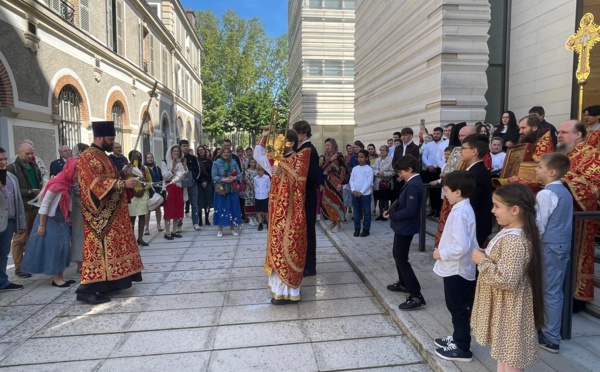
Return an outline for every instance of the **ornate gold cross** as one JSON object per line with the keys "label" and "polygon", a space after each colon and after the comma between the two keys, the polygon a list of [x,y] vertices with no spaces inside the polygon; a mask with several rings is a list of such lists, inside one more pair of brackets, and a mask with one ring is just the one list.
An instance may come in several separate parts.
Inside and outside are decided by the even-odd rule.
{"label": "ornate gold cross", "polygon": [[593,14],[587,12],[580,21],[580,27],[575,34],[570,36],[567,40],[565,46],[569,50],[573,50],[579,54],[578,67],[576,73],[576,78],[579,80],[587,80],[590,73],[589,58],[590,51],[596,42],[600,40],[600,26],[595,23]]}
{"label": "ornate gold cross", "polygon": [[595,43],[600,40],[600,26],[594,23],[594,16],[590,13],[586,13],[580,21],[580,27],[575,34],[570,36],[567,40],[565,44],[566,49],[573,50],[579,54],[578,63],[578,67],[575,75],[578,80],[579,90],[579,108],[578,117],[580,121],[582,120],[583,98],[584,86],[590,73],[590,67],[589,63],[590,57],[590,52]]}

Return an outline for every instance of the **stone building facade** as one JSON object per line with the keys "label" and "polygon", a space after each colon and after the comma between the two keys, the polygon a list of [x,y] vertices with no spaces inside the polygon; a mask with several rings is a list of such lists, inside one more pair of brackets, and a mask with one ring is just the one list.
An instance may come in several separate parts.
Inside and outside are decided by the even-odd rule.
{"label": "stone building facade", "polygon": [[289,89],[290,93],[290,121],[306,120],[312,125],[313,141],[320,154],[324,149],[323,141],[329,137],[335,138],[340,148],[353,141],[355,128],[354,105],[354,0],[288,0],[289,73],[290,79]]}
{"label": "stone building facade", "polygon": [[[194,13],[184,11],[178,0],[8,0],[0,3],[0,134],[0,145],[13,155],[20,140],[29,137],[35,144],[35,153],[48,163],[58,157],[57,147],[64,144],[72,146],[79,142],[92,143],[91,122],[98,120],[114,120],[117,125],[117,136],[127,154],[139,142],[137,149],[143,152],[153,152],[158,162],[162,159],[168,146],[180,139],[188,139],[193,144],[199,144],[202,137],[202,87],[200,75],[200,55],[201,45],[194,31]],[[148,108],[149,93],[156,83],[156,92]]]}

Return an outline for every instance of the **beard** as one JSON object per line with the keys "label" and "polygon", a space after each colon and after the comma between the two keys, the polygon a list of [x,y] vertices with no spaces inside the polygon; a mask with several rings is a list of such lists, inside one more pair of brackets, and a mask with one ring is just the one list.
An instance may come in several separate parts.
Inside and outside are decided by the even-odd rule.
{"label": "beard", "polygon": [[113,150],[113,144],[108,144],[103,137],[101,144],[102,149],[107,152],[112,152]]}
{"label": "beard", "polygon": [[535,143],[537,139],[536,133],[532,131],[526,134],[520,134],[519,143]]}
{"label": "beard", "polygon": [[563,144],[557,144],[556,151],[556,152],[564,154],[568,154],[572,149],[574,147]]}

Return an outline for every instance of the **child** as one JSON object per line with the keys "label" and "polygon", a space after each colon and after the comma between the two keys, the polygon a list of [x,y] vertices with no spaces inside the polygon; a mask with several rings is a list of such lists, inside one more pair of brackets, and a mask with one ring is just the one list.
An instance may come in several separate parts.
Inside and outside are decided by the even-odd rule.
{"label": "child", "polygon": [[490,149],[492,162],[492,166],[491,175],[494,176],[498,176],[500,173],[503,167],[506,155],[502,150],[503,141],[501,137],[492,137],[490,144]]}
{"label": "child", "polygon": [[254,178],[257,174],[257,169],[256,171],[257,163],[253,157],[248,160],[248,166],[244,173],[244,180],[246,185],[245,194],[245,208],[246,214],[249,219],[249,225],[254,226],[258,225],[255,214],[255,201],[254,182]]}
{"label": "child", "polygon": [[260,166],[258,166],[256,171],[257,173],[253,180],[255,200],[255,206],[256,216],[258,220],[258,226],[257,230],[262,232],[263,228],[263,220],[266,224],[265,218],[268,214],[268,199],[270,188],[271,181],[269,177],[265,175],[264,169]]}
{"label": "child", "polygon": [[536,224],[535,197],[532,191],[522,184],[512,183],[495,190],[493,197],[493,212],[499,225],[504,227],[490,242],[486,250],[474,249],[472,253],[472,261],[478,265],[479,277],[477,281],[475,300],[471,318],[472,333],[481,345],[491,344],[491,356],[498,360],[497,371],[514,371],[521,370],[536,363],[539,357],[538,352],[537,329],[543,325],[544,310],[539,229]]}
{"label": "child", "polygon": [[491,233],[493,220],[491,212],[492,206],[492,187],[490,179],[491,177],[490,172],[483,163],[483,159],[490,149],[486,138],[479,135],[470,135],[465,138],[462,145],[461,160],[467,164],[466,170],[475,175],[476,185],[475,192],[470,197],[470,203],[475,212],[476,232],[476,237],[480,248],[483,247],[485,242]]}
{"label": "child", "polygon": [[[358,165],[352,170],[351,177],[349,182],[352,194],[352,201],[354,228],[355,228],[354,237],[366,237],[370,235],[371,219],[371,188],[373,184],[373,170],[368,162],[368,151],[363,149],[358,152]],[[361,233],[361,218],[363,221],[363,229]]]}
{"label": "child", "polygon": [[541,236],[543,267],[544,291],[544,305],[546,317],[546,322],[538,333],[538,339],[540,347],[552,353],[559,353],[560,334],[563,299],[564,295],[562,289],[570,252],[572,233],[573,199],[570,193],[560,180],[569,170],[570,166],[569,158],[565,154],[557,153],[550,153],[542,156],[536,170],[536,178],[546,187],[536,195],[537,205],[537,221]]}
{"label": "child", "polygon": [[414,310],[424,307],[426,303],[421,293],[421,287],[408,259],[409,250],[414,235],[419,232],[421,207],[423,196],[423,188],[419,170],[418,160],[409,154],[398,159],[394,165],[396,172],[406,183],[401,191],[395,209],[390,213],[384,211],[384,218],[390,218],[390,225],[394,232],[393,255],[395,261],[399,279],[396,283],[386,286],[389,291],[408,292],[406,301],[398,306],[402,310]]}
{"label": "child", "polygon": [[444,194],[449,203],[453,206],[448,217],[437,249],[433,250],[433,257],[436,261],[433,271],[443,278],[446,305],[452,316],[452,321],[454,329],[453,335],[440,339],[436,339],[435,343],[439,348],[435,351],[438,356],[447,360],[471,362],[473,354],[470,349],[471,336],[469,323],[472,286],[475,279],[476,269],[471,259],[471,249],[478,246],[475,237],[475,215],[468,198],[475,191],[475,177],[467,171],[455,171],[448,174],[444,179]]}

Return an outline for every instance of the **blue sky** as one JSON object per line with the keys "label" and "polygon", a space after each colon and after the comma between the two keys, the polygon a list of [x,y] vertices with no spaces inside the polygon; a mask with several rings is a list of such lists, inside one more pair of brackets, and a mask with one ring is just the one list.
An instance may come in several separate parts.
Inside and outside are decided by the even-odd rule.
{"label": "blue sky", "polygon": [[263,22],[266,33],[271,37],[275,38],[287,32],[287,8],[288,0],[180,0],[185,11],[189,6],[193,11],[204,10],[211,10],[220,18],[225,11],[230,8],[236,12],[240,18],[247,19],[254,17],[258,17]]}

